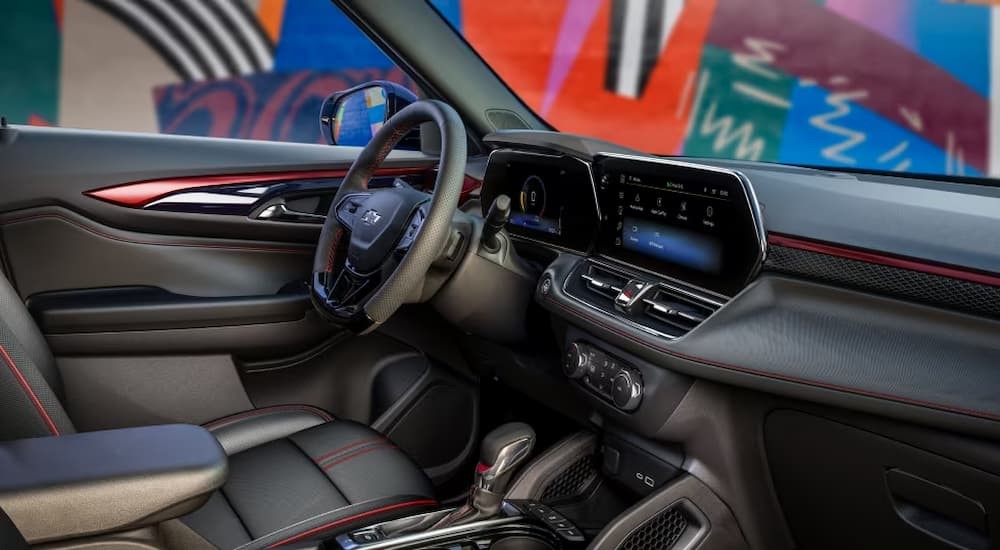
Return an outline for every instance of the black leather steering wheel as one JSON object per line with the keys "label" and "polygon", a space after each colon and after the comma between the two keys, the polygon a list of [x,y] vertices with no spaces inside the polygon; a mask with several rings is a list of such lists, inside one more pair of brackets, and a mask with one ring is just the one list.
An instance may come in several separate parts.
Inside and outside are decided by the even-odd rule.
{"label": "black leather steering wheel", "polygon": [[[449,236],[452,218],[460,196],[465,174],[466,154],[466,133],[461,119],[452,107],[438,100],[421,100],[407,106],[389,119],[360,153],[342,182],[330,207],[317,247],[310,286],[314,305],[327,320],[360,333],[367,332],[387,320],[402,304],[417,300],[428,269],[441,253]],[[368,183],[387,155],[405,134],[424,122],[436,122],[441,134],[441,152],[434,190],[431,195],[409,188],[369,189]]]}

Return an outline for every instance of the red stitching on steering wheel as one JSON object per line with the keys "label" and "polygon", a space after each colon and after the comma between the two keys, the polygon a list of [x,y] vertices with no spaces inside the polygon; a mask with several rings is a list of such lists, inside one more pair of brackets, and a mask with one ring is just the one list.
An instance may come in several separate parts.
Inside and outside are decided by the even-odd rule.
{"label": "red stitching on steering wheel", "polygon": [[332,272],[336,263],[338,249],[343,237],[344,231],[343,227],[338,227],[333,237],[331,245],[328,254],[326,265],[326,272]]}

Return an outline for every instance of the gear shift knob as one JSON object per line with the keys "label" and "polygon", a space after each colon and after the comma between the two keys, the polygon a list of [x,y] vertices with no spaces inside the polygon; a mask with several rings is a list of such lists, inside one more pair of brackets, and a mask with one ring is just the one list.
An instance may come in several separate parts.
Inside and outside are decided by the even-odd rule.
{"label": "gear shift knob", "polygon": [[484,437],[481,447],[480,461],[477,467],[475,479],[475,486],[480,489],[502,495],[506,492],[507,487],[512,475],[516,469],[530,454],[535,442],[535,432],[530,426],[524,423],[507,423],[495,429]]}
{"label": "gear shift knob", "polygon": [[523,423],[507,423],[495,429],[484,437],[481,447],[480,461],[476,469],[474,482],[467,502],[440,520],[433,528],[442,528],[447,526],[463,524],[494,517],[498,514],[509,483],[518,466],[526,460],[532,451],[536,438],[534,430],[528,425]]}

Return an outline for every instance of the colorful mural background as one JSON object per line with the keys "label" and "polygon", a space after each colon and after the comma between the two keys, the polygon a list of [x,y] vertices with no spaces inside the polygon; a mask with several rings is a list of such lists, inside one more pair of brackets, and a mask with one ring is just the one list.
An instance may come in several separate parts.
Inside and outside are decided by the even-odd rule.
{"label": "colorful mural background", "polygon": [[[1000,52],[1000,7],[949,0],[519,0],[517,6],[492,0],[431,0],[435,5],[528,104],[557,128],[619,142],[650,152],[945,174],[1000,175]],[[0,36],[0,111],[13,122],[276,140],[320,142],[316,119],[319,103],[329,93],[370,79],[389,79],[411,87],[412,83],[327,0],[5,0],[8,31]]]}
{"label": "colorful mural background", "polygon": [[[980,1],[930,0],[524,0],[518,10],[508,10],[502,3],[462,1],[461,31],[491,65],[541,115],[561,130],[594,135],[651,152],[943,174],[1000,175],[1000,154],[996,63],[1000,61],[997,8]],[[535,15],[527,25],[523,21],[528,13]]]}
{"label": "colorful mural background", "polygon": [[327,0],[5,0],[16,32],[0,37],[0,110],[11,122],[226,137],[322,143],[317,118],[321,101],[329,94],[374,79],[390,80],[413,88],[412,82]]}

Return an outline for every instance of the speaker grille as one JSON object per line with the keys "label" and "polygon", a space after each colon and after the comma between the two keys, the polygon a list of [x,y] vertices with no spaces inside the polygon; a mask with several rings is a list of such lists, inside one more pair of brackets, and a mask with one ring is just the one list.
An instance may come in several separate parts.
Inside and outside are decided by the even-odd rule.
{"label": "speaker grille", "polygon": [[656,549],[669,550],[677,543],[691,524],[687,515],[680,507],[674,507],[659,514],[638,527],[618,546],[619,550],[652,550]]}
{"label": "speaker grille", "polygon": [[498,130],[511,129],[528,129],[529,125],[515,113],[509,110],[503,109],[487,109],[486,114],[493,127]]}
{"label": "speaker grille", "polygon": [[894,297],[996,318],[1000,318],[1000,288],[983,284],[923,272],[877,264],[782,246],[770,245],[765,267],[769,271],[794,275],[870,292],[878,293]]}
{"label": "speaker grille", "polygon": [[541,501],[548,502],[560,500],[580,495],[597,476],[597,471],[594,455],[587,455],[577,460],[562,472],[545,487],[541,497]]}

